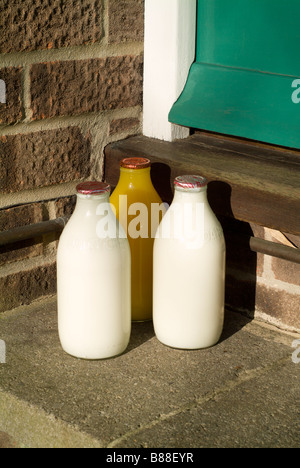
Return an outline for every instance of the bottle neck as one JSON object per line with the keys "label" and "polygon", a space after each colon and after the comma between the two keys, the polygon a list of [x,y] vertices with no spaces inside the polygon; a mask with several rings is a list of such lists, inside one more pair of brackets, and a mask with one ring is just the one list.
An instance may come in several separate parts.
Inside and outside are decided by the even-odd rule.
{"label": "bottle neck", "polygon": [[100,204],[105,203],[109,203],[109,192],[107,192],[100,195],[87,195],[77,194],[77,199],[76,208],[75,210],[76,214],[81,214],[79,215],[89,217],[92,216],[96,216],[97,209]]}
{"label": "bottle neck", "polygon": [[207,201],[207,187],[203,187],[200,191],[195,191],[188,189],[187,190],[175,188],[174,198],[174,202],[179,203],[206,203]]}
{"label": "bottle neck", "polygon": [[152,184],[151,180],[151,176],[150,173],[151,169],[150,167],[142,169],[130,169],[121,167],[120,170],[120,183],[130,186],[134,186],[136,188],[142,188],[146,185],[144,184],[150,183]]}

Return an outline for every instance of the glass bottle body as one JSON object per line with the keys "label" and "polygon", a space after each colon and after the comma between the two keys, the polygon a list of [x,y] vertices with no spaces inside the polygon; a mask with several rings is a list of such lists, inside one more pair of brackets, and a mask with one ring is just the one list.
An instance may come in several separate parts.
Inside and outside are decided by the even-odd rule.
{"label": "glass bottle body", "polygon": [[208,204],[206,186],[197,191],[185,190],[176,188],[173,202],[157,231],[154,248],[153,320],[156,335],[161,342],[171,347],[186,349],[198,349],[212,346],[218,342],[222,332],[224,320],[225,285],[225,242],[222,227]]}
{"label": "glass bottle body", "polygon": [[153,277],[153,246],[155,233],[165,211],[165,208],[160,197],[153,186],[150,175],[150,167],[132,169],[125,167],[120,167],[120,178],[117,187],[111,196],[110,200],[116,211],[116,215],[127,235],[131,251],[132,270],[131,271],[132,293],[132,321],[146,321],[152,319]]}
{"label": "glass bottle body", "polygon": [[130,249],[125,235],[121,230],[109,204],[109,192],[101,195],[93,195],[87,196],[78,194],[76,208],[61,236],[59,243],[57,258],[58,304],[58,316],[59,336],[63,348],[67,353],[79,358],[90,359],[104,359],[123,353],[127,347],[130,339],[131,325],[130,270],[131,272]]}

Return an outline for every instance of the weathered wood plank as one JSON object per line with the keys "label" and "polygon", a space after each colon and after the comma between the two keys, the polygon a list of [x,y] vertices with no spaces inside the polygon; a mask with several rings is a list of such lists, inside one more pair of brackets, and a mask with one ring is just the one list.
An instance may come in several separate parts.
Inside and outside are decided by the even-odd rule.
{"label": "weathered wood plank", "polygon": [[173,190],[172,186],[173,180],[176,176],[189,173],[205,175],[209,181],[209,198],[212,206],[217,214],[233,217],[239,220],[254,223],[300,236],[300,152],[270,148],[265,145],[254,144],[217,138],[207,135],[194,135],[190,138],[171,143],[139,136],[111,144],[105,149],[105,179],[113,185],[117,184],[119,176],[119,161],[124,157],[141,155],[152,160],[152,177],[155,186],[164,200],[171,202]]}

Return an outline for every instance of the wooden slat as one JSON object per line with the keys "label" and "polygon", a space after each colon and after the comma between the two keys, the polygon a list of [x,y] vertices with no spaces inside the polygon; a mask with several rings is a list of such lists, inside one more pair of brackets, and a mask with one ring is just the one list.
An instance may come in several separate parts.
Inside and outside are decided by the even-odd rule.
{"label": "wooden slat", "polygon": [[201,174],[209,179],[209,200],[215,212],[220,215],[232,217],[241,221],[252,222],[267,227],[300,236],[300,152],[276,148],[249,142],[244,142],[208,135],[196,134],[189,138],[171,143],[139,136],[111,144],[105,150],[105,180],[113,185],[117,184],[119,176],[119,162],[122,158],[130,156],[139,156],[148,157],[152,162],[152,176],[154,184],[164,201],[171,202],[173,191],[172,185],[174,177],[184,174]]}

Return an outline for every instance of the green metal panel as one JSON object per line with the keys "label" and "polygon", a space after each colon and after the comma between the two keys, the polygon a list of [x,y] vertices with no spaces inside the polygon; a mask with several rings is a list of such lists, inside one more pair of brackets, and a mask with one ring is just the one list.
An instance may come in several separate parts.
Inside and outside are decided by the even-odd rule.
{"label": "green metal panel", "polygon": [[300,148],[300,0],[198,0],[197,48],[196,62],[192,65],[185,89],[171,110],[169,120],[177,124],[244,137],[290,147]]}

